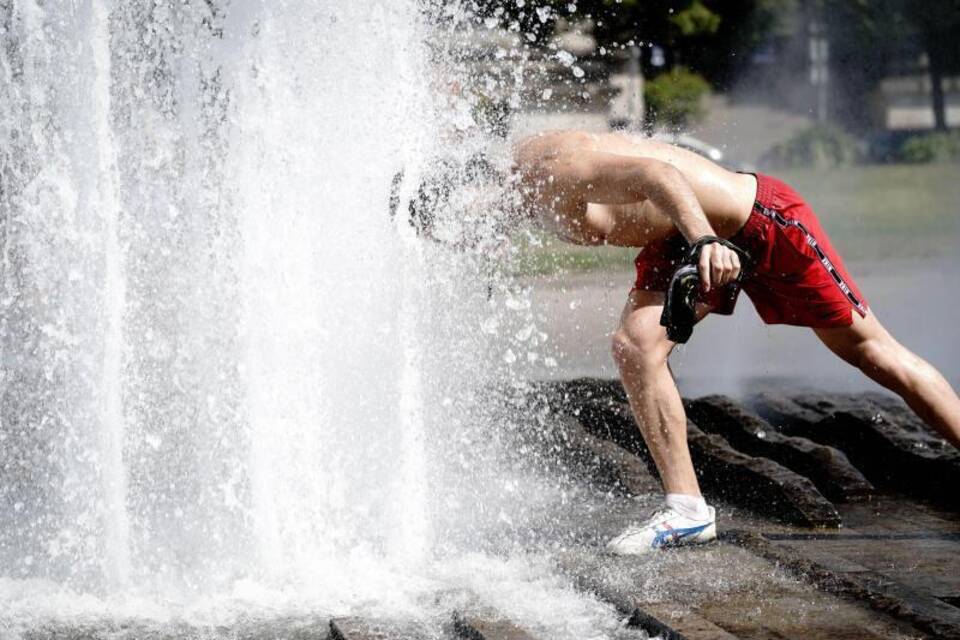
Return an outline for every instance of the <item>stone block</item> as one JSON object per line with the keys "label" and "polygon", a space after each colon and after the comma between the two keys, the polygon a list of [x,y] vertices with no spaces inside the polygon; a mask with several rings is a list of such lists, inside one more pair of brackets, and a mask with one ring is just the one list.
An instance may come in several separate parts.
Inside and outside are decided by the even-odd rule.
{"label": "stone block", "polygon": [[855,396],[839,394],[807,394],[786,398],[768,394],[752,397],[750,402],[761,416],[788,432],[842,450],[856,467],[878,487],[902,491],[927,498],[952,509],[960,509],[960,493],[945,488],[960,486],[960,455],[934,434],[904,406],[893,399],[885,399],[881,396]]}
{"label": "stone block", "polygon": [[[840,525],[840,517],[836,509],[816,488],[808,479],[767,458],[755,457],[738,452],[721,437],[708,435],[691,423],[688,427],[688,440],[697,470],[706,494],[718,496],[767,516],[777,517],[788,522],[805,526],[835,527]],[[601,389],[595,388],[579,404],[568,408],[589,434],[613,442],[639,457],[655,472],[648,450],[642,439],[629,406],[613,397],[604,397]]]}
{"label": "stone block", "polygon": [[330,622],[330,640],[426,640],[434,636],[416,622],[400,621],[376,620],[356,617],[333,618]]}
{"label": "stone block", "polygon": [[725,396],[710,396],[686,402],[688,417],[704,431],[722,436],[730,444],[739,451],[749,455],[769,458],[810,479],[821,492],[831,500],[842,502],[861,499],[874,493],[874,488],[859,470],[853,466],[845,454],[836,448],[816,443],[806,438],[785,435],[755,414]]}
{"label": "stone block", "polygon": [[558,448],[570,467],[578,471],[581,476],[610,488],[635,496],[648,494],[659,490],[659,482],[651,472],[647,462],[613,442],[598,437],[588,432],[578,420],[570,416],[560,416],[555,419],[561,444]]}
{"label": "stone block", "polygon": [[535,637],[525,630],[509,621],[494,614],[463,614],[458,612],[454,614],[452,627],[456,637],[466,640],[535,640]]}
{"label": "stone block", "polygon": [[778,518],[786,522],[802,526],[835,528],[840,526],[841,519],[836,507],[819,492],[810,480],[767,458],[750,456],[734,449],[720,436],[706,434],[692,423],[688,423],[688,442],[698,475],[707,495],[717,495],[729,501],[746,507],[765,516]]}
{"label": "stone block", "polygon": [[898,620],[907,622],[936,638],[960,640],[960,610],[937,598],[917,591],[884,575],[871,571],[842,559],[834,561],[828,552],[821,550],[814,554],[807,554],[803,546],[780,544],[756,532],[732,531],[723,537],[765,558],[825,591],[859,601]]}

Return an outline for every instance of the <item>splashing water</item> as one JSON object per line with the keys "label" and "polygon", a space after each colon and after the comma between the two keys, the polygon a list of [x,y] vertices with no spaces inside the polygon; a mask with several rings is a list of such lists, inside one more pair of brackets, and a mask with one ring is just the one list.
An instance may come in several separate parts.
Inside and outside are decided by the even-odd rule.
{"label": "splashing water", "polygon": [[587,637],[617,623],[610,609],[576,593],[541,560],[493,559],[471,537],[493,521],[521,527],[554,502],[551,486],[528,475],[506,475],[496,461],[503,424],[478,408],[502,373],[500,334],[480,327],[508,326],[522,303],[492,304],[478,261],[432,249],[386,214],[391,176],[402,167],[413,172],[437,146],[435,130],[460,116],[437,107],[426,45],[428,27],[416,3],[156,2],[38,2],[0,3],[0,212],[2,224],[0,475],[0,627],[24,630],[47,622],[134,618],[212,623],[254,613],[424,612],[426,594],[466,586],[531,624],[549,627],[535,612],[560,605],[568,617],[551,637]]}

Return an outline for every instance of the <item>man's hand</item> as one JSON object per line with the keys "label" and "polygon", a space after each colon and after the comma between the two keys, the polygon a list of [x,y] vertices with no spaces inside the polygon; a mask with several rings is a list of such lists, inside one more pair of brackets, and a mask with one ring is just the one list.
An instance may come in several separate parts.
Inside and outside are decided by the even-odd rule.
{"label": "man's hand", "polygon": [[704,291],[708,292],[715,287],[719,288],[736,280],[741,270],[741,264],[740,259],[736,252],[718,242],[713,242],[703,246],[700,251],[698,267],[700,280]]}

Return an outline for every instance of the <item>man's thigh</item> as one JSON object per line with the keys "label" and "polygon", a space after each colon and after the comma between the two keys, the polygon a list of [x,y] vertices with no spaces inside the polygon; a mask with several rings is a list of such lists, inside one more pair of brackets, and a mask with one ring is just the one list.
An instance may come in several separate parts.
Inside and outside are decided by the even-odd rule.
{"label": "man's thigh", "polygon": [[856,313],[852,313],[852,323],[847,327],[819,328],[813,329],[818,338],[835,354],[854,366],[859,366],[865,349],[874,346],[882,345],[892,348],[900,346],[882,325],[870,309],[864,317]]}

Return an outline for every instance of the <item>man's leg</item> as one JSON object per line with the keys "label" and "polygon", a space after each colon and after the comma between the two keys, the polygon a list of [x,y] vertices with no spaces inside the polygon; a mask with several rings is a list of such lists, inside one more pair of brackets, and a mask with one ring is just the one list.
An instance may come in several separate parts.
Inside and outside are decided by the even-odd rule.
{"label": "man's leg", "polygon": [[[701,496],[687,444],[687,431],[686,418],[680,395],[668,365],[668,358],[675,344],[666,337],[666,330],[659,323],[664,301],[664,293],[634,290],[630,295],[622,316],[620,326],[613,336],[613,354],[638,425],[658,470],[666,493]],[[705,308],[699,316],[707,314]]]}
{"label": "man's leg", "polygon": [[960,399],[942,375],[931,365],[901,345],[889,334],[872,313],[868,312],[865,318],[854,312],[854,323],[849,327],[825,329],[815,329],[816,334],[835,354],[862,371],[873,380],[899,395],[918,416],[954,446],[960,449]]}

